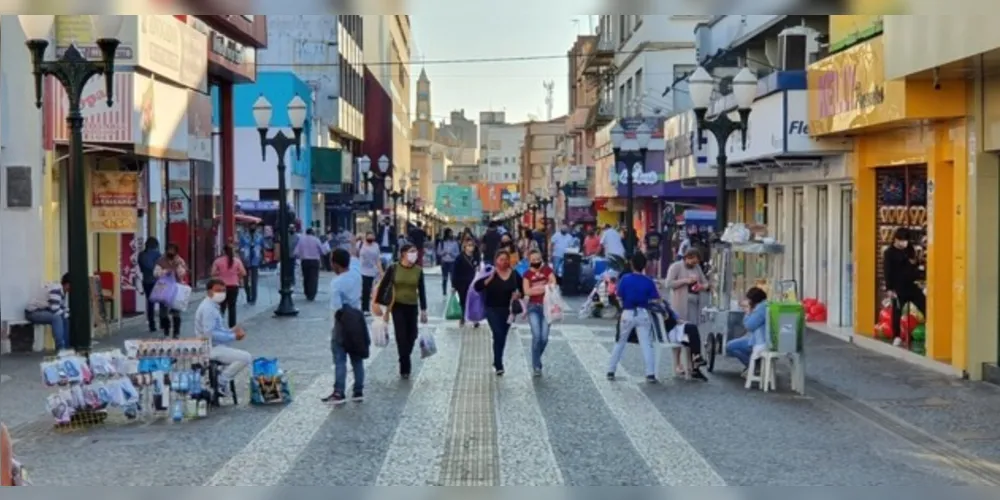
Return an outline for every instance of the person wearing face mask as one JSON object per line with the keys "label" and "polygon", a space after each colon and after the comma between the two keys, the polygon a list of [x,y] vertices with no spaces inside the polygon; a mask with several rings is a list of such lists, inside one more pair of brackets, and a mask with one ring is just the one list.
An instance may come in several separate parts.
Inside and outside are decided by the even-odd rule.
{"label": "person wearing face mask", "polygon": [[263,262],[263,255],[265,244],[263,236],[258,228],[255,224],[251,224],[245,232],[240,235],[239,248],[243,263],[247,271],[247,275],[245,279],[245,291],[248,305],[254,305],[257,299],[259,275],[259,269]]}
{"label": "person wearing face mask", "polygon": [[[467,236],[463,241],[462,252],[455,260],[453,272],[451,279],[452,288],[458,295],[462,311],[462,317],[459,321],[459,327],[464,327],[466,321],[464,320],[468,290],[474,279],[480,266],[480,260],[476,251],[476,243],[471,237]],[[478,323],[473,326],[478,328]]]}
{"label": "person wearing face mask", "polygon": [[232,244],[225,244],[224,253],[213,262],[211,275],[223,281],[226,286],[226,300],[220,304],[220,314],[228,314],[228,324],[231,329],[237,324],[237,315],[236,308],[241,280],[247,276],[247,272],[241,260],[235,258],[235,252]]}
{"label": "person wearing face mask", "polygon": [[375,297],[385,297],[385,287],[392,287],[391,292],[392,299],[389,304],[381,304],[377,301],[373,301],[373,313],[384,317],[387,321],[391,316],[399,357],[399,372],[402,379],[409,379],[411,372],[411,354],[418,338],[419,329],[418,318],[420,323],[427,323],[427,304],[424,273],[418,264],[419,253],[412,244],[404,244],[400,250],[400,262],[390,267],[383,276],[377,288]]}
{"label": "person wearing face mask", "polygon": [[212,340],[210,358],[226,366],[219,376],[218,389],[223,397],[228,397],[229,383],[235,379],[253,360],[252,355],[246,351],[234,348],[230,345],[247,337],[243,327],[237,326],[227,328],[224,323],[220,309],[221,304],[226,301],[227,287],[222,280],[214,278],[208,281],[206,285],[206,296],[196,311],[194,320],[196,337]]}
{"label": "person wearing face mask", "polygon": [[455,266],[455,263],[459,256],[460,252],[459,244],[454,237],[451,229],[447,228],[444,232],[443,236],[437,245],[437,256],[441,266],[442,280],[442,294],[447,295],[450,278]]}
{"label": "person wearing face mask", "polygon": [[[183,282],[187,275],[187,267],[183,258],[178,255],[179,249],[178,245],[174,243],[169,243],[166,247],[166,253],[158,260],[154,269],[154,275],[158,278],[163,276],[170,275],[179,283]],[[180,334],[180,328],[181,322],[180,311],[169,307],[160,306],[159,311],[159,315],[160,327],[164,336],[178,338]]]}
{"label": "person wearing face mask", "polygon": [[483,293],[484,298],[486,318],[492,332],[493,340],[494,367],[498,376],[504,376],[503,355],[510,327],[509,318],[512,300],[519,299],[523,288],[522,277],[512,268],[510,254],[505,250],[501,249],[496,252],[494,270],[489,276],[476,282],[474,286],[476,291]]}
{"label": "person wearing face mask", "polygon": [[358,249],[358,258],[360,265],[360,271],[362,282],[362,294],[361,309],[366,315],[370,315],[370,311],[372,290],[375,280],[382,274],[381,251],[380,245],[376,241],[375,234],[369,231]]}
{"label": "person wearing face mask", "polygon": [[532,361],[535,378],[542,375],[542,364],[541,359],[549,339],[549,323],[545,320],[544,307],[544,302],[547,286],[556,284],[556,276],[552,269],[543,262],[541,252],[534,250],[529,253],[529,269],[525,274],[523,280],[523,288],[528,298],[527,314],[532,335]]}
{"label": "person wearing face mask", "polygon": [[893,238],[893,244],[884,250],[883,259],[883,273],[886,285],[886,289],[892,300],[893,312],[892,316],[893,346],[902,346],[901,331],[901,320],[904,306],[909,303],[918,309],[922,314],[926,314],[926,297],[917,282],[920,278],[920,270],[917,262],[915,250],[910,244],[911,233],[908,228],[901,227],[896,229]]}
{"label": "person wearing face mask", "polygon": [[508,234],[503,234],[500,240],[500,244],[497,250],[502,250],[506,251],[509,255],[511,262],[515,263],[520,261],[520,257],[518,254],[513,242],[512,237]]}
{"label": "person wearing face mask", "polygon": [[551,237],[550,252],[554,269],[556,275],[562,277],[562,266],[565,255],[569,249],[574,246],[575,239],[570,233],[569,227],[565,224],[560,227],[560,231]]}
{"label": "person wearing face mask", "polygon": [[679,320],[687,323],[698,324],[700,320],[703,293],[709,289],[709,282],[700,264],[700,252],[694,248],[690,248],[685,254],[683,260],[673,263],[668,269],[666,279],[666,286],[670,293],[669,301],[671,306],[678,316]]}

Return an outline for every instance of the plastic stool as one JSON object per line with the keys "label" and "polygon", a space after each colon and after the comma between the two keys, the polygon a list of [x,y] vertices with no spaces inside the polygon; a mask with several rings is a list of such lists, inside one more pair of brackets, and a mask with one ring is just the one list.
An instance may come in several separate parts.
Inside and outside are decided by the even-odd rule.
{"label": "plastic stool", "polygon": [[[782,355],[776,352],[764,350],[755,351],[751,354],[745,385],[745,389],[752,389],[754,383],[757,383],[759,388],[765,393],[771,390],[776,390],[775,371],[775,362]],[[756,374],[756,364],[758,360],[761,362],[760,373]]]}

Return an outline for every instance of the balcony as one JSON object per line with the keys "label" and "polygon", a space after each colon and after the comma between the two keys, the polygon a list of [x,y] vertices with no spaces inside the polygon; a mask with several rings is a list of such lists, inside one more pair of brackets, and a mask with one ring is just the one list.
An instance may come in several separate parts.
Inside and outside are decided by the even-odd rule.
{"label": "balcony", "polygon": [[599,99],[595,104],[590,107],[586,123],[586,129],[599,128],[609,123],[615,119],[615,106],[613,101],[603,99]]}
{"label": "balcony", "polygon": [[594,50],[585,61],[582,69],[585,76],[596,76],[613,65],[616,51],[614,42],[610,39],[606,39],[599,34],[599,38]]}

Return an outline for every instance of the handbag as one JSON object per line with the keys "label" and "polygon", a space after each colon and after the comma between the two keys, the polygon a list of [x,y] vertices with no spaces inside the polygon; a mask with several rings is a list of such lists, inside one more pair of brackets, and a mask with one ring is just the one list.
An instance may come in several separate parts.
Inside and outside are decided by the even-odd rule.
{"label": "handbag", "polygon": [[373,299],[375,303],[387,307],[391,306],[394,301],[394,287],[395,265],[391,265],[386,271],[375,287],[376,291],[375,296]]}
{"label": "handbag", "polygon": [[150,301],[159,304],[169,307],[172,306],[178,291],[178,284],[176,279],[173,274],[165,274],[158,279],[150,294]]}
{"label": "handbag", "polygon": [[467,292],[466,308],[465,313],[465,320],[468,322],[478,323],[485,319],[485,299],[482,293],[475,290],[475,284],[489,276],[494,267],[486,265],[482,267],[474,279]]}
{"label": "handbag", "polygon": [[182,284],[178,284],[176,288],[176,292],[170,308],[177,311],[183,311],[187,310],[192,292],[192,287]]}

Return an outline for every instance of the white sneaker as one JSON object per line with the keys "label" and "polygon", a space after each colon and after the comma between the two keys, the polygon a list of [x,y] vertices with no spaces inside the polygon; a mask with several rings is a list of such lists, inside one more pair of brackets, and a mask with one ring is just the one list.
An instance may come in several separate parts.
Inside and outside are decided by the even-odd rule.
{"label": "white sneaker", "polygon": [[902,345],[902,341],[900,337],[896,337],[893,341],[893,346],[897,347],[901,347]]}

